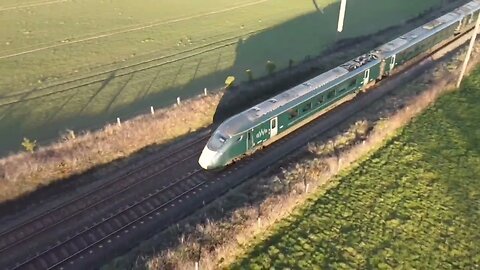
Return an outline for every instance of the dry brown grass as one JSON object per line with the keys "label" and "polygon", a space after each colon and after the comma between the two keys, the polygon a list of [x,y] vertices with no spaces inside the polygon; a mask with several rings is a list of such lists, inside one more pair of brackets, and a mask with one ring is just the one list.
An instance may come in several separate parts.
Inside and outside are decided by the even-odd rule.
{"label": "dry brown grass", "polygon": [[[318,196],[336,183],[330,179],[341,171],[350,168],[385,144],[386,140],[394,136],[399,130],[432,104],[441,94],[454,89],[455,73],[449,72],[459,68],[459,58],[443,63],[441,67],[417,80],[403,89],[411,92],[403,97],[391,97],[391,103],[376,111],[383,116],[375,121],[367,119],[358,119],[340,134],[326,141],[313,142],[303,151],[311,154],[268,176],[258,177],[216,202],[181,226],[174,227],[153,239],[151,243],[146,243],[135,252],[150,254],[138,256],[132,266],[131,257],[126,259],[129,268],[145,269],[193,269],[195,261],[199,259],[201,269],[212,269],[225,268],[254,244],[267,237],[278,220],[288,217],[297,206],[303,203],[313,196]],[[224,212],[229,203],[238,206],[230,213],[215,221],[205,220],[208,211]],[[159,239],[165,240],[164,235],[175,235],[179,238],[177,246],[165,249],[157,243]],[[120,259],[105,268],[126,268],[125,263]],[[164,250],[152,255],[152,246]],[[472,67],[479,63],[480,58],[476,57],[472,62]],[[392,112],[391,107],[401,108]],[[195,226],[188,225],[192,220]],[[305,191],[308,183],[309,192]]]}
{"label": "dry brown grass", "polygon": [[22,152],[0,160],[0,202],[14,199],[33,191],[39,187],[86,171],[101,164],[105,164],[117,159],[125,157],[149,145],[156,144],[161,144],[195,130],[211,124],[213,115],[222,95],[219,93],[201,97],[184,102],[179,106],[174,106],[156,111],[155,116],[143,115],[127,121],[120,126],[111,124],[96,132],[87,132],[79,136],[73,136],[70,132],[61,140],[49,146],[43,147],[33,153]]}

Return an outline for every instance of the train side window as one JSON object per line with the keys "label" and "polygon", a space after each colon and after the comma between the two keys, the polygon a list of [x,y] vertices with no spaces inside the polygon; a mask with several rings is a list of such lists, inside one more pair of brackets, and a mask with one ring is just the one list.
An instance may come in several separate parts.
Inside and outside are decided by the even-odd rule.
{"label": "train side window", "polygon": [[317,101],[318,105],[321,105],[323,102],[324,104],[325,98],[324,96],[320,96]]}
{"label": "train side window", "polygon": [[332,99],[335,95],[335,90],[331,90],[327,95],[327,99]]}
{"label": "train side window", "polygon": [[291,109],[287,112],[289,112],[289,119],[292,119],[298,116],[298,109]]}
{"label": "train side window", "polygon": [[310,110],[311,110],[312,106],[312,103],[308,102],[310,103],[308,103],[303,107],[302,112],[306,112]]}
{"label": "train side window", "polygon": [[348,87],[348,88],[352,88],[356,86],[356,79],[354,79],[350,81]]}

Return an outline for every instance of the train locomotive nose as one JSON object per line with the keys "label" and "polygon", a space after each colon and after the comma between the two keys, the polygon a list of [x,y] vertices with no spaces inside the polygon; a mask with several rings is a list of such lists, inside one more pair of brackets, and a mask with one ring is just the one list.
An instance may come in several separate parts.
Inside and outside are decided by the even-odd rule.
{"label": "train locomotive nose", "polygon": [[199,159],[199,162],[200,166],[206,170],[213,169],[218,167],[218,156],[219,158],[218,152],[210,150],[207,146],[203,149],[203,150],[201,155]]}

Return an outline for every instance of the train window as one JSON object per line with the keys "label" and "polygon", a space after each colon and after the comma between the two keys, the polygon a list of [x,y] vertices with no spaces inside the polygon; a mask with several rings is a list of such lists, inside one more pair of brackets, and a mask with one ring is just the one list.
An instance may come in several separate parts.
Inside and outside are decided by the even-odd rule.
{"label": "train window", "polygon": [[226,139],[227,140],[224,136],[220,135],[219,134],[218,139],[222,144],[225,143]]}
{"label": "train window", "polygon": [[225,136],[219,133],[215,133],[212,138],[209,142],[209,147],[212,151],[216,151],[218,150],[224,145],[228,138]]}
{"label": "train window", "polygon": [[349,82],[348,88],[354,88],[352,87],[356,86],[356,79],[353,79],[353,80]]}
{"label": "train window", "polygon": [[303,107],[302,112],[306,112],[310,110],[312,107],[312,103],[308,103]]}
{"label": "train window", "polygon": [[287,112],[289,112],[289,119],[292,119],[298,116],[299,112],[298,114],[298,109],[291,109]]}
{"label": "train window", "polygon": [[327,95],[327,99],[332,99],[335,95],[335,90],[331,90]]}
{"label": "train window", "polygon": [[318,105],[319,105],[323,103],[324,103],[325,99],[325,97],[324,96],[320,96],[317,101]]}

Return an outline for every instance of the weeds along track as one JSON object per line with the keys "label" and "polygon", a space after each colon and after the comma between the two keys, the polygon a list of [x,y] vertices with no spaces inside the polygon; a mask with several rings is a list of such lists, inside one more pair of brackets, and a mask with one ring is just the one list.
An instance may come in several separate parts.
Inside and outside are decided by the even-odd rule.
{"label": "weeds along track", "polygon": [[65,234],[71,233],[64,228],[77,225],[81,221],[87,222],[94,218],[91,213],[99,209],[106,209],[110,208],[123,200],[115,198],[123,196],[126,198],[137,189],[142,189],[142,186],[154,181],[160,175],[171,169],[176,165],[194,157],[197,157],[209,136],[210,132],[204,132],[203,134],[199,134],[199,138],[175,148],[162,151],[156,156],[147,162],[120,176],[110,179],[94,189],[89,191],[50,210],[32,218],[0,233],[0,264],[3,264],[5,259],[9,260],[17,254],[21,255],[25,250],[38,252],[38,248],[46,241],[45,236],[51,233],[57,234],[61,232]]}
{"label": "weeds along track", "polygon": [[[320,136],[407,80],[411,80],[414,76],[433,64],[435,59],[441,57],[436,55],[451,51],[469,39],[466,33],[438,50],[416,61],[403,71],[380,83],[375,90],[359,94],[358,97],[332,109],[326,114],[287,135],[268,147],[249,156],[222,171],[214,172],[202,170],[197,162],[200,153],[206,142],[208,134],[187,144],[181,145],[172,151],[166,151],[155,162],[149,162],[140,168],[111,183],[98,190],[89,193],[34,219],[1,234],[0,264],[5,265],[7,269],[89,269],[97,267],[113,257],[126,251],[155,232],[163,230],[179,221],[204,205],[214,200],[247,179],[261,172],[278,161],[283,157],[305,145],[309,141]],[[129,184],[120,184],[124,181]]]}

